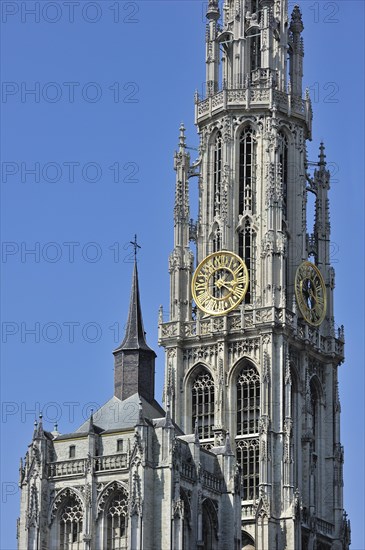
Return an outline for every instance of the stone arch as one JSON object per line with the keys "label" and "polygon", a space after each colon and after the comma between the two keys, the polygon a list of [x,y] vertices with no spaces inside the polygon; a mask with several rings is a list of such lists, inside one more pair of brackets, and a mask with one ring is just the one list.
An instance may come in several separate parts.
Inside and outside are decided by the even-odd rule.
{"label": "stone arch", "polygon": [[106,486],[102,491],[98,497],[97,502],[97,515],[99,516],[100,513],[105,511],[105,509],[113,493],[119,490],[124,491],[128,497],[129,496],[129,492],[127,484],[118,480],[115,480],[106,485]]}
{"label": "stone arch", "polygon": [[61,490],[54,499],[50,508],[50,524],[51,528],[50,539],[50,546],[51,550],[58,550],[65,547],[66,541],[72,541],[68,547],[71,550],[81,547],[84,530],[85,504],[82,496],[79,490],[72,487],[68,487]]}
{"label": "stone arch", "polygon": [[61,506],[67,498],[74,498],[77,502],[82,508],[84,513],[85,509],[85,505],[83,497],[81,493],[78,489],[72,487],[68,487],[63,489],[55,496],[51,505],[50,510],[49,524],[52,523],[59,513]]}
{"label": "stone arch", "polygon": [[243,530],[242,533],[242,550],[255,550],[255,542],[252,536],[247,533],[247,532]]}
{"label": "stone arch", "polygon": [[128,542],[129,505],[129,492],[125,484],[119,481],[115,481],[108,484],[103,491],[98,500],[98,514],[100,511],[101,525],[100,530],[103,542],[102,545],[103,548],[128,548]]}
{"label": "stone arch", "polygon": [[204,550],[218,550],[218,516],[217,505],[209,498],[205,498],[202,502],[202,525],[204,546]]}

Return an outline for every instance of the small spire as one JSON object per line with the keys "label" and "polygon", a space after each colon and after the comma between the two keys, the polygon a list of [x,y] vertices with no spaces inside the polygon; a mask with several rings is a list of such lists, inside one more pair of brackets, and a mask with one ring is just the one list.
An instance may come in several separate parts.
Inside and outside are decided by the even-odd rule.
{"label": "small spire", "polygon": [[196,417],[194,431],[195,438],[195,442],[196,444],[200,444],[199,435],[198,423],[198,419]]}
{"label": "small spire", "polygon": [[[137,350],[141,349],[147,351],[152,351],[146,343],[141,308],[139,291],[138,274],[136,258],[135,256],[134,268],[132,280],[132,286],[130,300],[129,312],[125,335],[124,339],[117,350]],[[135,241],[135,249],[140,248]]]}
{"label": "small spire", "polygon": [[91,409],[91,415],[89,421],[89,427],[88,432],[89,434],[93,434],[95,433],[95,429],[93,417],[93,409]]}
{"label": "small spire", "polygon": [[38,424],[37,420],[34,421],[33,441],[36,437],[37,436]]}
{"label": "small spire", "polygon": [[226,434],[225,445],[224,454],[227,455],[233,455],[233,452],[231,446],[230,436],[228,430]]}
{"label": "small spire", "polygon": [[322,167],[326,166],[326,162],[325,147],[323,142],[321,142],[319,147],[320,153],[318,157],[319,159],[319,166]]}
{"label": "small spire", "polygon": [[143,404],[140,396],[139,398],[139,402],[138,419],[138,425],[145,425],[146,423],[143,414]]}
{"label": "small spire", "polygon": [[180,130],[179,139],[179,147],[180,151],[184,150],[186,146],[185,141],[186,141],[185,132],[185,127],[183,123],[181,123],[179,130]]}
{"label": "small spire", "polygon": [[299,34],[304,30],[304,27],[302,19],[302,15],[300,9],[298,5],[295,5],[292,12],[291,19],[290,28],[291,32]]}
{"label": "small spire", "polygon": [[208,18],[206,19],[218,20],[220,16],[219,5],[219,4],[218,0],[209,0],[206,17]]}

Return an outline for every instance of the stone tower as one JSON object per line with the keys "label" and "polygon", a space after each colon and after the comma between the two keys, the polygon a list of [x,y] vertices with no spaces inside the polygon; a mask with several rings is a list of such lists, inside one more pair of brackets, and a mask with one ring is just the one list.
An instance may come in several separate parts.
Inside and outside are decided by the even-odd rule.
{"label": "stone tower", "polygon": [[[171,281],[169,322],[164,322],[161,310],[159,330],[160,343],[166,350],[166,364],[164,397],[171,409],[171,416],[186,434],[198,429],[201,445],[208,449],[222,445],[228,435],[240,470],[241,488],[242,548],[261,550],[348,549],[350,541],[350,527],[343,508],[343,450],[340,437],[340,406],[338,390],[338,368],[344,359],[344,327],[336,329],[333,310],[334,270],[330,263],[329,173],[327,169],[324,145],[320,143],[318,161],[308,162],[305,142],[311,139],[312,109],[308,91],[302,96],[303,56],[303,23],[297,5],[288,19],[287,0],[225,0],[222,7],[217,0],[208,0],[206,38],[206,97],[195,97],[196,123],[200,139],[199,158],[192,164],[186,145],[185,130],[181,125],[178,150],[175,155],[176,185],[174,216],[174,247],[169,260]],[[249,284],[244,299],[228,314],[214,315],[200,310],[193,301],[191,286],[193,273],[197,265],[209,255],[222,250],[233,252],[243,259],[248,270]],[[323,282],[323,298],[314,297],[311,284],[304,278],[298,287],[303,294],[304,307],[294,290],[299,266],[309,266]],[[189,179],[197,176],[199,184],[199,212],[197,221],[190,220],[189,199]],[[315,196],[315,220],[312,228],[307,221],[307,200],[309,192]]]}

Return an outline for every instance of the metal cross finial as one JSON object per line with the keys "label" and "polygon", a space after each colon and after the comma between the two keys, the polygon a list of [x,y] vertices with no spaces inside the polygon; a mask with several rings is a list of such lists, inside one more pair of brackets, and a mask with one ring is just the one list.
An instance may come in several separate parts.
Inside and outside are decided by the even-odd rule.
{"label": "metal cross finial", "polygon": [[134,252],[135,260],[136,262],[137,255],[137,251],[142,247],[138,245],[137,240],[137,235],[135,235],[134,241],[130,241],[130,245],[131,243],[134,248]]}

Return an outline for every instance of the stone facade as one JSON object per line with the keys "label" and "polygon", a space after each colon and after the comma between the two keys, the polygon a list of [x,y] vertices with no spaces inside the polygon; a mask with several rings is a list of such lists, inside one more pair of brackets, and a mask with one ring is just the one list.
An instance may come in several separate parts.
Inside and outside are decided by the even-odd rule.
{"label": "stone facade", "polygon": [[[305,142],[311,138],[312,110],[308,91],[302,99],[303,56],[302,19],[298,6],[288,19],[286,0],[224,0],[222,19],[218,0],[208,0],[206,36],[206,97],[196,96],[196,122],[200,138],[199,158],[191,163],[183,125],[180,129],[179,148],[175,155],[176,191],[174,214],[174,248],[170,256],[170,309],[167,323],[161,308],[159,323],[159,342],[166,350],[164,401],[166,413],[154,399],[154,352],[147,346],[142,320],[136,264],[134,269],[130,307],[125,339],[115,351],[115,390],[113,398],[71,435],[44,431],[41,418],[20,471],[21,511],[18,529],[19,550],[143,549],[148,550],[349,550],[350,526],[343,505],[343,449],[340,436],[340,405],[338,391],[338,368],[344,360],[344,329],[335,329],[333,299],[335,276],[330,260],[329,172],[322,142],[314,171],[309,167]],[[191,285],[194,267],[211,253],[222,250],[234,252],[246,262],[250,286],[242,303],[226,315],[212,316],[198,309],[192,299]],[[298,266],[309,259],[319,270],[325,283],[326,313],[322,323],[308,323],[296,301],[294,282]],[[189,182],[194,176],[199,182],[199,213],[196,222],[190,219]],[[307,227],[307,193],[315,195],[315,226]]]}

